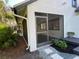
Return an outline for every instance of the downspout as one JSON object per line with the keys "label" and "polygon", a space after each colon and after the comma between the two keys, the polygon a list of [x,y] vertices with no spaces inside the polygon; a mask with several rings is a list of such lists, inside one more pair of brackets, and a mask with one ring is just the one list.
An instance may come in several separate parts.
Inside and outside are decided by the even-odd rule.
{"label": "downspout", "polygon": [[27,20],[27,18],[19,15],[13,13],[14,16],[20,18]]}
{"label": "downspout", "polygon": [[[16,14],[13,14],[14,16],[20,18],[28,20],[27,19],[27,18]],[[23,38],[27,46],[26,50],[29,50],[29,46],[27,42],[24,37],[23,35]]]}
{"label": "downspout", "polygon": [[[14,12],[13,13],[14,16],[19,18],[27,20],[27,18],[19,15],[17,15],[17,11],[13,9]],[[23,35],[23,38],[27,46],[26,50],[29,50],[29,46],[24,37]],[[12,9],[11,8],[7,6],[7,8],[9,8],[12,12]],[[5,5],[7,5],[5,1],[4,0]],[[15,11],[16,11],[16,12],[15,13]]]}

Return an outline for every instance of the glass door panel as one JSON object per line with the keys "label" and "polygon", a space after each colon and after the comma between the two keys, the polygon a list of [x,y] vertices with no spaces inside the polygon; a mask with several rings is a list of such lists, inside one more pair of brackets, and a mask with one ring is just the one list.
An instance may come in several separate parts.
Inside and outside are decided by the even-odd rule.
{"label": "glass door panel", "polygon": [[47,42],[47,33],[43,33],[45,32],[41,33],[38,33],[37,36],[37,42],[38,44],[42,43]]}
{"label": "glass door panel", "polygon": [[63,27],[64,29],[63,25],[64,27],[63,21],[63,16],[59,15],[53,15],[49,14],[48,17],[48,30],[49,40],[52,40],[54,38],[63,38],[63,29],[64,31]]}
{"label": "glass door panel", "polygon": [[47,38],[47,18],[37,17],[36,18],[36,22],[37,34],[37,44],[43,43],[48,41]]}

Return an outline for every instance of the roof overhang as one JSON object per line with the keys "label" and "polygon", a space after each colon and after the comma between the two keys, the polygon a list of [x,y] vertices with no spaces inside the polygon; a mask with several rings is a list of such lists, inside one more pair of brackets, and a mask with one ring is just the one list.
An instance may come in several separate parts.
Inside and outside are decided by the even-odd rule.
{"label": "roof overhang", "polygon": [[28,5],[38,0],[27,0],[29,1],[26,0],[22,2],[17,4],[12,7],[11,7],[15,14],[13,15],[16,17],[24,19],[28,19],[25,17],[26,15],[25,16],[22,14],[20,15],[19,13],[24,10],[25,12],[22,13],[27,13],[26,12],[25,10],[27,10],[27,5]]}
{"label": "roof overhang", "polygon": [[15,8],[19,6],[27,5],[32,3],[38,0],[20,0],[22,1],[18,0],[9,0],[7,4],[9,6],[12,8]]}
{"label": "roof overhang", "polygon": [[38,0],[26,0],[13,6],[15,8],[22,5],[27,5],[32,3]]}

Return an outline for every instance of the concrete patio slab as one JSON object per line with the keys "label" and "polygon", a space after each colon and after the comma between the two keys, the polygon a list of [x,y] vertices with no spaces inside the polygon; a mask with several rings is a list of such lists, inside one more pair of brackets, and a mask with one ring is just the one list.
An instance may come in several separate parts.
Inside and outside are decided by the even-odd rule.
{"label": "concrete patio slab", "polygon": [[44,49],[44,51],[47,55],[55,52],[53,51],[49,48],[46,49]]}
{"label": "concrete patio slab", "polygon": [[52,54],[51,56],[50,54],[50,59],[65,59],[62,57],[58,54]]}
{"label": "concrete patio slab", "polygon": [[[43,59],[57,59],[58,58],[58,59],[60,58],[60,59],[79,59],[79,56],[74,54],[63,53],[56,50],[56,49],[50,46],[45,46],[45,47],[42,47],[39,49],[38,50],[40,54],[43,57]],[[51,51],[49,51],[49,50],[52,50],[53,53],[51,53]],[[48,50],[49,52],[47,52]],[[47,52],[47,53],[46,53]],[[50,52],[50,53],[49,53]],[[55,54],[55,55],[54,54]]]}
{"label": "concrete patio slab", "polygon": [[79,59],[79,56],[77,56],[72,59]]}

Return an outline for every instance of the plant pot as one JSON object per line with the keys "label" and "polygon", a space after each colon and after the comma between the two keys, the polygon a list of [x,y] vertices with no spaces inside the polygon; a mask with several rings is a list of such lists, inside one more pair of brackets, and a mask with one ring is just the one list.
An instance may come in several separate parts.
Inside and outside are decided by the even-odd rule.
{"label": "plant pot", "polygon": [[73,36],[74,38],[75,33],[73,32],[67,32],[68,37],[72,38]]}
{"label": "plant pot", "polygon": [[72,38],[74,35],[73,34],[69,34],[68,37]]}

